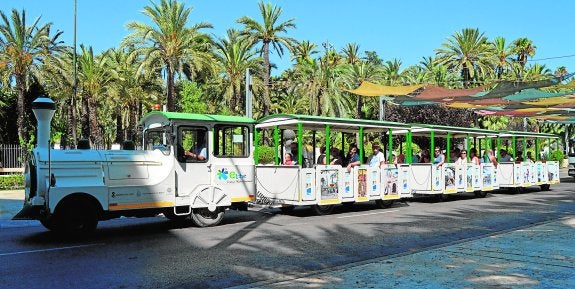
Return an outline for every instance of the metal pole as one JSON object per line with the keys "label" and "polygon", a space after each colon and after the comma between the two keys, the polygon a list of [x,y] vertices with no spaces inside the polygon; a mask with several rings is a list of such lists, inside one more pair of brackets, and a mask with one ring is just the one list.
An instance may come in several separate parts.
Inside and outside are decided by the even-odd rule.
{"label": "metal pole", "polygon": [[257,129],[254,126],[254,134],[253,138],[254,142],[254,162],[256,166],[259,162],[259,142]]}
{"label": "metal pole", "polygon": [[298,133],[297,131],[298,137],[298,163],[303,169],[305,166],[305,164],[303,162],[303,138],[303,125],[300,121],[300,123],[298,123]]}
{"label": "metal pole", "polygon": [[274,157],[275,165],[279,165],[279,143],[279,130],[278,126],[275,126],[274,129],[274,133],[273,137],[274,141]]}
{"label": "metal pole", "polygon": [[446,161],[447,163],[451,162],[451,133],[449,132],[447,132],[446,145]]}
{"label": "metal pole", "polygon": [[379,99],[380,109],[379,116],[379,120],[381,121],[385,120],[385,103],[384,96],[380,96]]}
{"label": "metal pole", "polygon": [[330,144],[330,125],[328,124],[326,124],[325,131],[325,139],[326,153],[325,151],[326,157],[326,165],[328,165],[329,164],[331,160],[330,159],[331,156],[330,151],[331,153]]}
{"label": "metal pole", "polygon": [[388,150],[389,154],[388,159],[389,163],[392,163],[393,161],[393,132],[391,128],[389,129],[388,140]]}
{"label": "metal pole", "polygon": [[359,130],[359,150],[360,164],[363,164],[364,154],[364,127],[360,127]]}

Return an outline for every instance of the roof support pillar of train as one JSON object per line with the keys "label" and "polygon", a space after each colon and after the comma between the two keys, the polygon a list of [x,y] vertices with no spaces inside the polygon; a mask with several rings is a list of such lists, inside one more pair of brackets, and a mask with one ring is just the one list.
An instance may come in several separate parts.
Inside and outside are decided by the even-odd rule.
{"label": "roof support pillar of train", "polygon": [[446,143],[446,161],[447,163],[451,162],[451,133],[449,132],[447,132]]}
{"label": "roof support pillar of train", "polygon": [[470,152],[471,146],[470,139],[470,135],[468,132],[466,139],[466,144],[467,148],[466,146],[467,154],[466,154],[467,156],[467,161],[470,161]]}
{"label": "roof support pillar of train", "polygon": [[301,122],[297,124],[298,131],[297,131],[298,157],[297,163],[304,167],[303,160],[302,148],[303,144],[303,125]]}
{"label": "roof support pillar of train", "polygon": [[390,128],[388,132],[388,160],[390,164],[393,163],[393,132],[391,128]]}
{"label": "roof support pillar of train", "polygon": [[275,165],[279,165],[279,127],[275,125],[274,130],[273,138],[274,144],[274,159]]}
{"label": "roof support pillar of train", "polygon": [[431,160],[433,160],[435,157],[434,153],[435,145],[435,132],[436,131],[432,130],[430,132],[430,156]]}
{"label": "roof support pillar of train", "polygon": [[407,141],[406,148],[406,163],[411,165],[413,156],[412,141],[412,134],[411,130],[408,130],[406,136],[406,143]]}
{"label": "roof support pillar of train", "polygon": [[259,145],[258,132],[256,128],[254,126],[254,134],[253,138],[254,148],[254,156],[253,154],[254,160],[254,164],[257,165],[258,165],[259,161]]}
{"label": "roof support pillar of train", "polygon": [[364,128],[363,126],[359,128],[359,150],[360,164],[363,164],[364,156]]}
{"label": "roof support pillar of train", "polygon": [[525,135],[523,138],[523,160],[526,160],[527,146],[527,141]]}
{"label": "roof support pillar of train", "polygon": [[316,153],[316,149],[315,149],[317,144],[316,141],[316,130],[312,130],[312,136],[313,150],[312,155],[313,153],[313,162],[315,163],[317,159]]}
{"label": "roof support pillar of train", "polygon": [[326,154],[325,152],[326,158],[326,164],[329,164],[331,160],[330,161],[331,156],[330,139],[330,125],[328,124],[326,124],[325,129],[325,140]]}
{"label": "roof support pillar of train", "polygon": [[535,161],[538,161],[539,159],[539,138],[535,138]]}
{"label": "roof support pillar of train", "polygon": [[513,142],[513,155],[516,159],[517,157],[517,139],[516,141],[515,136],[512,136],[511,138],[511,142]]}
{"label": "roof support pillar of train", "polygon": [[501,144],[501,140],[499,136],[497,136],[497,160],[498,162],[502,161],[499,159],[501,159],[500,152]]}

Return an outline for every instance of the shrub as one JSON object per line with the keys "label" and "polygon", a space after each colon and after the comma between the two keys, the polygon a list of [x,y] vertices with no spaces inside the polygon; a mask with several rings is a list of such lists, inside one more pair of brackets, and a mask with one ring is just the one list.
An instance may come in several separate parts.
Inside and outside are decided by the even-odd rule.
{"label": "shrub", "polygon": [[549,159],[552,161],[557,161],[561,162],[565,157],[563,151],[559,150],[556,150],[552,152]]}
{"label": "shrub", "polygon": [[259,164],[267,164],[274,163],[274,150],[272,147],[264,146],[260,146],[258,147],[259,157]]}
{"label": "shrub", "polygon": [[20,189],[24,188],[24,176],[21,174],[16,174],[14,175],[8,175],[0,176],[0,190],[7,190]]}

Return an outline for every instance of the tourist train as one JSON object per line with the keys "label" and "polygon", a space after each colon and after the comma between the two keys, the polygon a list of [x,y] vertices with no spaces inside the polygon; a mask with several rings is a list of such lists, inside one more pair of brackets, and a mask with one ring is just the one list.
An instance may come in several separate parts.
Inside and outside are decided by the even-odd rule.
{"label": "tourist train", "polygon": [[[49,230],[70,233],[94,231],[99,221],[123,216],[143,217],[161,214],[172,220],[190,220],[201,227],[219,225],[227,209],[247,209],[249,203],[273,206],[287,212],[298,206],[309,206],[318,214],[329,214],[335,205],[374,201],[381,208],[390,207],[396,200],[424,196],[440,199],[450,194],[471,193],[483,198],[490,191],[504,188],[518,190],[531,186],[540,186],[542,191],[559,182],[559,163],[540,159],[540,142],[546,142],[549,149],[556,136],[542,133],[495,131],[479,129],[286,114],[271,115],[258,120],[242,117],[153,111],[141,119],[142,141],[138,146],[128,143],[118,150],[95,150],[84,147],[68,150],[52,149],[50,143],[50,124],[56,105],[51,99],[40,97],[31,104],[38,123],[37,145],[28,158],[25,171],[25,206],[13,219],[37,219]],[[439,146],[438,153],[444,156],[439,163],[416,161],[413,138],[425,139],[431,154]],[[358,163],[348,166],[333,162],[343,154],[333,154],[336,138],[340,149],[345,152],[350,139],[357,144]],[[494,152],[499,162],[483,161],[477,165],[469,156],[476,148]],[[366,145],[381,149],[385,162],[370,165],[366,159]],[[526,161],[502,162],[500,151],[506,149]],[[263,161],[260,143],[267,143],[274,156]],[[325,147],[325,164],[316,164],[321,146]],[[527,158],[526,149],[528,142],[534,145],[533,161]],[[456,162],[455,146],[462,154],[461,160]],[[518,155],[517,142],[522,142],[523,153]],[[288,156],[294,158],[289,165],[282,165]]]}

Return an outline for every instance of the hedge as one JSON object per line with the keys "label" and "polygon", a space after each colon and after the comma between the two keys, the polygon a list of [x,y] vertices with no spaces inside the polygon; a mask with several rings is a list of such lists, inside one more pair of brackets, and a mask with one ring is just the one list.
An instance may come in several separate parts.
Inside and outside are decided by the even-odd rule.
{"label": "hedge", "polygon": [[15,174],[13,175],[4,175],[0,176],[0,190],[4,190],[23,189],[24,187],[24,178],[23,174]]}

